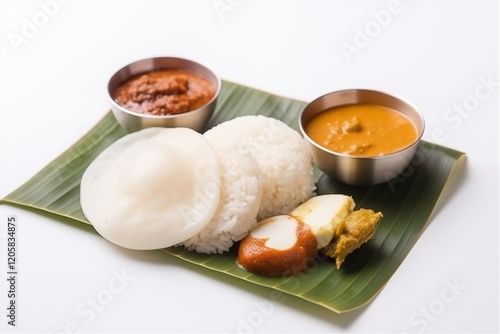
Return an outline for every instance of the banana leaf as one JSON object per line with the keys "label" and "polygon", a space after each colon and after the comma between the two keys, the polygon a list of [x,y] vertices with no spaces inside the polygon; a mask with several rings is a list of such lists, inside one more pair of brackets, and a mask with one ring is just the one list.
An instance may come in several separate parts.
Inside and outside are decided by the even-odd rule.
{"label": "banana leaf", "polygon": [[[338,313],[350,311],[363,306],[379,293],[400,265],[424,231],[446,188],[451,188],[464,160],[465,154],[442,146],[422,141],[414,158],[408,167],[396,179],[380,185],[364,187],[350,186],[333,181],[315,167],[318,194],[339,193],[351,195],[359,208],[371,208],[385,215],[379,223],[375,237],[348,257],[338,271],[331,260],[319,256],[305,273],[290,277],[264,277],[246,272],[236,264],[236,247],[226,254],[204,255],[178,247],[167,248],[164,252],[194,264],[240,279],[304,299]],[[79,192],[80,179],[87,166],[101,151],[125,134],[116,121],[112,113],[108,112],[101,121],[82,138],[24,184],[2,199],[0,203],[15,205],[41,212],[49,212],[62,221],[69,219],[89,225],[80,207]],[[281,97],[233,83],[224,81],[222,91],[214,114],[207,128],[238,116],[257,114],[278,118],[298,131],[298,117],[307,102]]]}

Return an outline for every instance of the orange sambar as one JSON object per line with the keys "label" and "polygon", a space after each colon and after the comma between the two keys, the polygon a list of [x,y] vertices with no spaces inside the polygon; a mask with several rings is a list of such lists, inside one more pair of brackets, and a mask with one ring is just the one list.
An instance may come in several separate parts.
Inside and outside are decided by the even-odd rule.
{"label": "orange sambar", "polygon": [[384,155],[396,152],[410,146],[417,138],[417,129],[411,120],[403,114],[391,108],[374,104],[352,104],[334,107],[321,112],[313,117],[305,126],[305,131],[310,138],[318,144],[334,152],[356,156],[363,156],[367,157]]}

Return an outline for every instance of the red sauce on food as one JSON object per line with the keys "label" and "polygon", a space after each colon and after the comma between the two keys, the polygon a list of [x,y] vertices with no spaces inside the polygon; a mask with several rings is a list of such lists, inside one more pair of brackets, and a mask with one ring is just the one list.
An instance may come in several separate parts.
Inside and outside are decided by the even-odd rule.
{"label": "red sauce on food", "polygon": [[279,250],[265,246],[266,240],[257,238],[250,235],[242,240],[239,247],[237,262],[241,266],[248,271],[261,275],[272,276],[280,276],[291,275],[299,273],[306,269],[316,253],[317,249],[317,241],[309,226],[299,221],[296,232],[297,237],[297,241],[291,248],[284,250]]}
{"label": "red sauce on food", "polygon": [[196,109],[201,107],[210,101],[215,93],[215,89],[209,81],[199,75],[188,71],[180,70],[160,70],[146,73],[133,78],[118,87],[113,99],[120,105],[130,110],[135,112],[153,115],[169,115],[182,113]]}

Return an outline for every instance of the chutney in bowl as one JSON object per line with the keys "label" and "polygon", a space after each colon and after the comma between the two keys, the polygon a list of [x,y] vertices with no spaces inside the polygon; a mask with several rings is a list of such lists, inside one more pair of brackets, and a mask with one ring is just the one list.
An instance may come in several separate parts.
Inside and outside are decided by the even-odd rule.
{"label": "chutney in bowl", "polygon": [[108,85],[108,95],[112,111],[119,124],[128,132],[133,132],[149,127],[187,127],[202,132],[215,110],[216,102],[222,86],[221,79],[209,68],[195,61],[183,58],[173,57],[156,57],[143,59],[127,65],[116,72],[110,79]]}
{"label": "chutney in bowl", "polygon": [[418,135],[416,127],[407,116],[390,108],[375,104],[362,103],[338,106],[324,111],[314,116],[305,126],[305,131],[312,140],[330,150],[340,153],[356,156],[380,156],[396,152],[413,144]]}
{"label": "chutney in bowl", "polygon": [[420,111],[411,103],[395,96],[380,91],[361,89],[349,89],[326,94],[314,100],[305,107],[300,116],[299,126],[314,161],[318,168],[335,180],[352,185],[374,185],[389,181],[401,173],[408,165],[416,152],[420,140],[424,131],[424,120]]}

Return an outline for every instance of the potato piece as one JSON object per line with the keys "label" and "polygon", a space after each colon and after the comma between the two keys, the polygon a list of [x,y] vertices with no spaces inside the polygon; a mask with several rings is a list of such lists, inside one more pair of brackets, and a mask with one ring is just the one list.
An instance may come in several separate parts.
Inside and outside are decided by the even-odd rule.
{"label": "potato piece", "polygon": [[368,241],[374,236],[377,224],[381,217],[383,216],[381,212],[376,213],[370,209],[359,209],[349,214],[345,220],[339,224],[337,226],[332,242],[322,249],[322,252],[329,257],[335,258],[337,270],[339,269],[347,256],[362,245]]}

